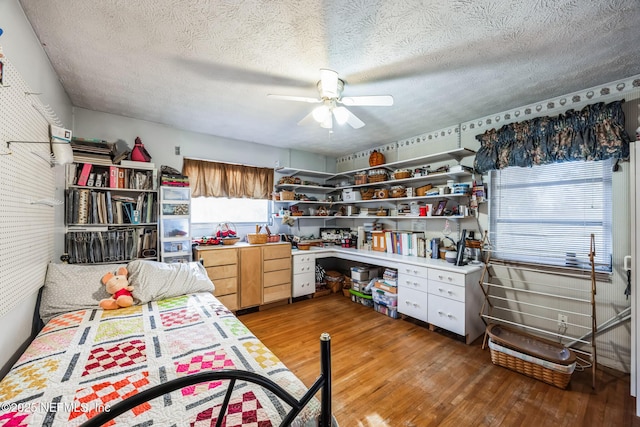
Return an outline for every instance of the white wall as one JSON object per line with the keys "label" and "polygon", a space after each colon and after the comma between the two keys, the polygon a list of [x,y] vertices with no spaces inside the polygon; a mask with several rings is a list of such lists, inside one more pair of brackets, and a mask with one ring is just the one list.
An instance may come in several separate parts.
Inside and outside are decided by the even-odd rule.
{"label": "white wall", "polygon": [[[39,97],[43,104],[48,105],[53,109],[65,127],[71,128],[71,104],[55,73],[50,65],[49,61],[22,10],[17,0],[0,0],[0,26],[3,30],[0,42],[4,54],[25,80],[32,91],[42,93]],[[3,327],[0,336],[0,367],[11,362],[15,352],[28,340],[31,330],[32,320],[37,294],[33,294],[17,308],[0,318],[0,323],[9,327]],[[25,268],[31,268],[27,261],[25,259]],[[61,215],[56,222],[62,221]]]}

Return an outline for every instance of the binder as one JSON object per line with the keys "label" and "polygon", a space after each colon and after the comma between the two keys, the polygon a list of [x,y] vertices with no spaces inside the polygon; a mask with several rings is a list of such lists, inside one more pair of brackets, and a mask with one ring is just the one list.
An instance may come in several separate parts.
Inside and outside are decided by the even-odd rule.
{"label": "binder", "polygon": [[111,195],[110,191],[107,191],[106,193],[107,223],[109,224],[113,224],[113,211]]}
{"label": "binder", "polygon": [[78,224],[87,224],[89,220],[89,207],[90,191],[82,189],[83,190],[79,190],[78,211]]}
{"label": "binder", "polygon": [[114,166],[109,166],[109,184],[108,186],[112,188],[117,188],[118,186],[118,167]]}
{"label": "binder", "polygon": [[117,187],[120,188],[126,188],[125,185],[125,174],[124,169],[120,168],[118,168],[118,176]]}
{"label": "binder", "polygon": [[81,186],[86,186],[92,168],[92,164],[88,163],[85,163],[81,171],[80,175],[78,179],[78,185]]}

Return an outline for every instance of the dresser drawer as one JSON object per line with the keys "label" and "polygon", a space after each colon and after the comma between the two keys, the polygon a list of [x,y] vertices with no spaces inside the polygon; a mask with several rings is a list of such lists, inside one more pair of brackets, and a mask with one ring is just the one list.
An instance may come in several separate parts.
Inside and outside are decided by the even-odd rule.
{"label": "dresser drawer", "polygon": [[217,280],[226,278],[237,277],[238,273],[238,269],[236,264],[232,264],[230,265],[225,265],[213,267],[206,267],[207,273],[210,279],[215,282]]}
{"label": "dresser drawer", "polygon": [[291,246],[288,244],[279,244],[272,246],[263,246],[263,258],[264,260],[280,258],[291,258]]}
{"label": "dresser drawer", "polygon": [[214,283],[215,289],[213,294],[217,297],[229,294],[237,294],[237,280],[236,276],[231,278],[217,279]]}
{"label": "dresser drawer", "polygon": [[405,274],[414,276],[427,278],[429,269],[425,267],[402,264],[398,264],[398,274]]}
{"label": "dresser drawer", "polygon": [[414,289],[408,289],[404,287],[399,287],[398,292],[398,311],[411,317],[427,322],[428,318],[427,312],[428,308],[428,294]]}
{"label": "dresser drawer", "polygon": [[465,300],[465,286],[459,286],[443,282],[440,282],[431,280],[428,284],[428,292],[432,294],[462,302],[466,301]]}
{"label": "dresser drawer", "polygon": [[315,292],[315,272],[306,272],[308,273],[294,274],[293,277],[293,292],[292,297],[297,297],[311,294]]}
{"label": "dresser drawer", "polygon": [[429,323],[440,327],[460,335],[465,335],[465,304],[460,302],[430,294],[428,304],[428,321]]}
{"label": "dresser drawer", "polygon": [[398,286],[401,287],[406,287],[404,288],[419,290],[423,292],[428,292],[428,279],[425,277],[419,277],[410,275],[403,273],[398,273]]}
{"label": "dresser drawer", "polygon": [[221,303],[231,311],[235,311],[238,310],[238,298],[237,294],[230,294],[228,295],[216,297]]}
{"label": "dresser drawer", "polygon": [[264,304],[281,300],[286,299],[291,297],[291,286],[290,281],[289,283],[270,287],[265,287],[263,291],[263,302]]}
{"label": "dresser drawer", "polygon": [[314,274],[315,274],[315,262],[311,262],[313,263],[294,263],[293,272],[293,274],[309,273],[310,272]]}
{"label": "dresser drawer", "polygon": [[304,255],[297,254],[293,256],[293,261],[294,267],[298,265],[302,265],[315,264],[315,257],[311,255],[306,254]]}
{"label": "dresser drawer", "polygon": [[281,258],[277,259],[264,260],[263,265],[263,271],[266,272],[289,269],[291,268],[291,262],[290,258]]}
{"label": "dresser drawer", "polygon": [[265,288],[286,283],[290,286],[291,282],[291,272],[290,268],[285,270],[281,270],[269,272],[265,272],[263,276],[263,285]]}
{"label": "dresser drawer", "polygon": [[442,270],[433,269],[429,269],[428,277],[431,282],[431,280],[453,284],[460,286],[465,286],[465,275],[461,273],[455,273]]}
{"label": "dresser drawer", "polygon": [[238,260],[238,254],[236,249],[213,249],[209,250],[202,250],[197,252],[198,262],[201,258],[205,267],[216,266],[231,264],[237,264]]}

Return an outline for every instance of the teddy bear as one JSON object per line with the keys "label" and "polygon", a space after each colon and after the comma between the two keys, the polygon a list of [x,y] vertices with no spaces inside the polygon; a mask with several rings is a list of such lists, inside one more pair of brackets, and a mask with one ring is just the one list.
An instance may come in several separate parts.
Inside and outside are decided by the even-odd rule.
{"label": "teddy bear", "polygon": [[110,310],[117,309],[121,307],[128,307],[133,305],[133,299],[132,292],[134,288],[130,286],[127,277],[128,272],[126,267],[119,267],[115,275],[111,271],[102,277],[101,281],[105,286],[108,293],[112,295],[110,298],[102,299],[99,304],[100,307],[106,310]]}

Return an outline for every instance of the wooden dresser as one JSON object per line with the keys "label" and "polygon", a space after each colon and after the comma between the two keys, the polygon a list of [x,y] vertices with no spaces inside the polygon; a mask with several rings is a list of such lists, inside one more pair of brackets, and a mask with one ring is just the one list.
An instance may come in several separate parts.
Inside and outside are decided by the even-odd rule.
{"label": "wooden dresser", "polygon": [[291,279],[292,275],[291,248],[290,243],[272,243],[261,245],[237,244],[232,247],[219,246],[207,247],[197,247],[194,251],[194,258],[202,262],[215,286],[214,295],[232,311],[271,303],[291,298]]}

